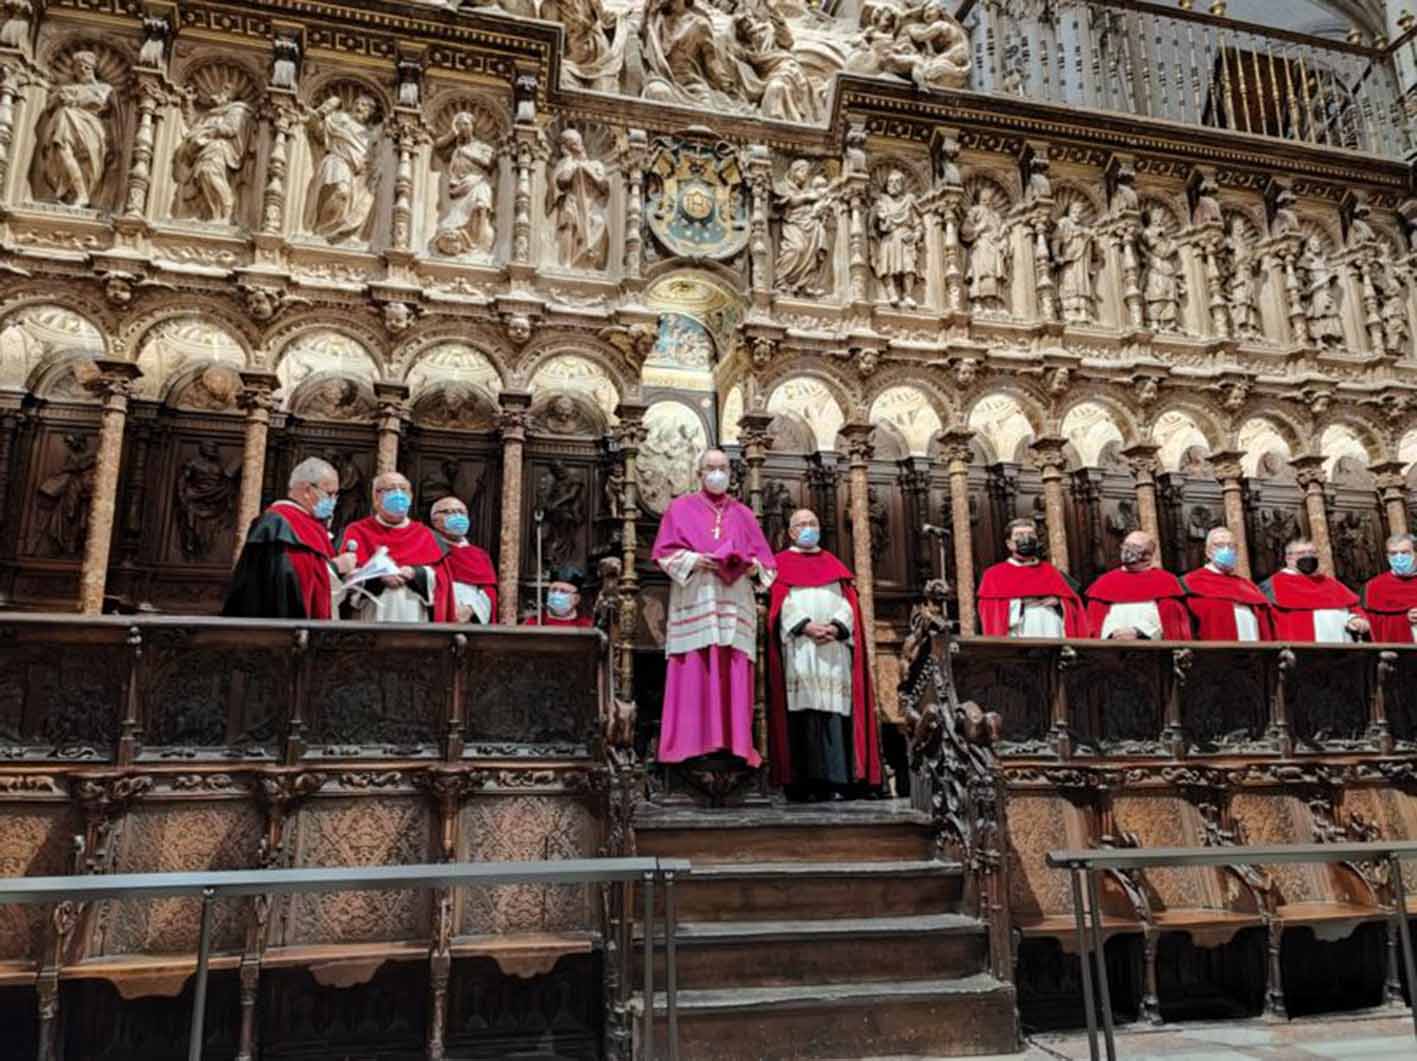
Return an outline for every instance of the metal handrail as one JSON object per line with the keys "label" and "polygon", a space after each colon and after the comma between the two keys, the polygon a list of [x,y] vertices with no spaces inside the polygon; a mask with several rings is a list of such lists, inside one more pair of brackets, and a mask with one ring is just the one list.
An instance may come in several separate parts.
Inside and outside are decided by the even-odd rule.
{"label": "metal handrail", "polygon": [[[362,867],[350,867],[7,878],[0,879],[0,906],[63,902],[199,897],[202,901],[188,1061],[201,1061],[201,1054],[211,942],[210,927],[212,904],[217,898],[339,891],[373,891],[532,884],[558,885],[642,883],[644,895],[644,958],[643,1057],[654,1058],[654,1013],[653,970],[656,929],[654,889],[657,882],[664,885],[666,1016],[669,1059],[678,1061],[675,878],[691,875],[689,860],[641,857],[522,862],[457,863]],[[629,920],[629,904],[619,902],[623,923]],[[628,925],[621,924],[621,940],[628,944]],[[622,961],[628,956],[628,946],[621,947]]]}
{"label": "metal handrail", "polygon": [[[1103,947],[1102,919],[1097,878],[1099,870],[1311,863],[1360,862],[1387,862],[1393,891],[1393,915],[1401,938],[1415,1037],[1417,1032],[1417,995],[1417,972],[1400,864],[1401,859],[1417,860],[1417,841],[1237,846],[1193,848],[1066,849],[1050,851],[1044,860],[1050,868],[1067,870],[1070,876],[1091,1060],[1099,1061],[1098,1029],[1094,1006],[1091,962],[1095,962],[1107,1060],[1117,1061],[1109,983]],[[1088,914],[1084,914],[1083,887],[1086,886]],[[1090,919],[1092,946],[1088,946],[1087,923]]]}

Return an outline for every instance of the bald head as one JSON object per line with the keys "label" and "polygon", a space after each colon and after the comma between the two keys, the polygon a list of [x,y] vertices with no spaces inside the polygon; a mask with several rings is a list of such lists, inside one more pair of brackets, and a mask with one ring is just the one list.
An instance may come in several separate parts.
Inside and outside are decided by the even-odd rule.
{"label": "bald head", "polygon": [[407,478],[397,472],[387,472],[377,476],[373,482],[372,491],[373,505],[376,513],[383,522],[394,525],[402,524],[406,519],[412,502],[411,486]]}
{"label": "bald head", "polygon": [[1122,565],[1129,571],[1136,572],[1144,571],[1152,566],[1156,553],[1156,541],[1150,534],[1144,531],[1136,530],[1127,534],[1122,543],[1120,552]]}
{"label": "bald head", "polygon": [[727,490],[731,479],[731,471],[729,458],[723,450],[714,448],[706,450],[700,457],[698,463],[698,471],[702,488],[706,493],[716,496],[724,494]]}
{"label": "bald head", "polygon": [[816,514],[810,509],[803,508],[795,511],[790,517],[788,531],[790,539],[795,546],[806,551],[816,551],[820,541],[820,522]]}

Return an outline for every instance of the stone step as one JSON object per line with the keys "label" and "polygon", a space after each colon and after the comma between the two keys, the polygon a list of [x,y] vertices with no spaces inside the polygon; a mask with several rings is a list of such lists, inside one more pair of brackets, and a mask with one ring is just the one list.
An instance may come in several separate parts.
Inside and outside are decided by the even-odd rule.
{"label": "stone step", "polygon": [[832,862],[698,863],[690,876],[675,883],[677,916],[683,922],[773,920],[787,920],[809,916],[813,918],[878,916],[899,917],[956,911],[963,894],[963,871],[958,863],[927,860],[883,860],[866,862],[842,861]]}
{"label": "stone step", "polygon": [[[786,987],[804,984],[859,984],[970,975],[984,971],[988,964],[988,946],[983,923],[954,913],[923,916],[866,918],[838,918],[802,921],[759,921],[679,923],[676,937],[678,984],[692,989]],[[657,946],[656,975],[658,985],[666,983],[662,940]]]}
{"label": "stone step", "polygon": [[[791,987],[769,987],[679,991],[677,1001],[681,1057],[698,1061],[790,1061],[895,1056],[968,1056],[1007,1053],[1017,1049],[1014,1015],[1015,998],[1012,986],[983,973],[961,978],[844,985],[820,984]],[[665,996],[662,991],[655,994],[657,1056],[663,1056],[666,1043]]]}

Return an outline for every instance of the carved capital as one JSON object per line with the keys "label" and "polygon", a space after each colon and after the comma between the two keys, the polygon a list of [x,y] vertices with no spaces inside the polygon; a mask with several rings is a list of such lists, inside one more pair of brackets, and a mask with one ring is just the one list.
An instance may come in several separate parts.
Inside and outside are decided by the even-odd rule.
{"label": "carved capital", "polygon": [[1122,455],[1138,480],[1154,479],[1155,475],[1161,470],[1159,458],[1160,445],[1142,443],[1123,449]]}
{"label": "carved capital", "polygon": [[1325,458],[1319,455],[1305,455],[1290,461],[1291,467],[1295,470],[1296,480],[1301,489],[1311,493],[1315,487],[1321,491],[1327,482],[1327,476],[1324,468]]}
{"label": "carved capital", "polygon": [[138,379],[142,374],[136,364],[125,361],[99,359],[92,362],[92,370],[80,379],[84,386],[103,401],[105,408],[124,409]]}
{"label": "carved capital", "polygon": [[499,397],[500,411],[496,419],[497,428],[504,441],[523,442],[530,422],[529,410],[531,399],[530,392],[514,391],[503,391]]}
{"label": "carved capital", "polygon": [[1243,464],[1244,453],[1240,451],[1221,451],[1209,455],[1208,460],[1217,479],[1224,485],[1237,484],[1244,478]]}
{"label": "carved capital", "polygon": [[275,392],[279,389],[280,383],[279,378],[273,373],[246,370],[240,372],[242,389],[238,396],[238,405],[251,416],[268,415],[276,405]]}
{"label": "carved capital", "polygon": [[946,430],[937,435],[937,458],[947,465],[952,475],[966,472],[973,458],[973,449],[972,444],[976,434],[973,429],[965,427],[954,427]]}
{"label": "carved capital", "polygon": [[1061,472],[1066,463],[1064,448],[1067,444],[1067,439],[1060,435],[1044,435],[1031,442],[1029,447],[1039,468],[1044,471]]}
{"label": "carved capital", "polygon": [[851,421],[840,429],[839,436],[843,441],[852,468],[864,468],[874,455],[874,447],[871,441],[873,426],[865,421]]}
{"label": "carved capital", "polygon": [[1404,473],[1404,464],[1400,461],[1385,461],[1371,466],[1369,470],[1375,476],[1377,489],[1384,495],[1384,499],[1401,500],[1406,496],[1406,477]]}

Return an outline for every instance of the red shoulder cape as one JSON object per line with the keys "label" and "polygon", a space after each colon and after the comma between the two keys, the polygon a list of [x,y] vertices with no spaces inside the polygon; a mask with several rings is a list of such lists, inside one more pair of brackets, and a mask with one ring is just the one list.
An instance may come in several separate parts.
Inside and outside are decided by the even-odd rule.
{"label": "red shoulder cape", "polygon": [[1412,627],[1407,620],[1407,612],[1417,606],[1417,577],[1401,578],[1391,572],[1386,572],[1375,577],[1364,585],[1362,603],[1372,623],[1374,641],[1389,643],[1414,643]]}
{"label": "red shoulder cape", "polygon": [[1322,609],[1358,610],[1358,597],[1344,584],[1329,576],[1309,576],[1279,571],[1263,584],[1262,589],[1272,601],[1276,639],[1283,641],[1314,642],[1313,612]]}
{"label": "red shoulder cape", "polygon": [[1235,621],[1234,606],[1240,604],[1251,608],[1255,616],[1261,641],[1274,640],[1272,611],[1269,599],[1249,580],[1237,575],[1226,575],[1202,567],[1184,575],[1183,583],[1188,595],[1185,602],[1195,620],[1195,635],[1197,640],[1214,641],[1234,641],[1239,637]]}
{"label": "red shoulder cape", "polygon": [[837,581],[852,610],[855,634],[852,650],[852,779],[875,786],[882,782],[878,731],[866,638],[871,635],[865,628],[851,572],[836,557],[822,549],[810,554],[787,549],[775,555],[778,575],[771,588],[768,623],[768,728],[770,777],[779,787],[792,781],[784,669],[778,625],[781,610],[790,589],[820,587]]}
{"label": "red shoulder cape", "polygon": [[1135,574],[1121,567],[1100,575],[1087,589],[1087,615],[1092,631],[1099,636],[1111,606],[1115,604],[1152,602],[1156,604],[1162,627],[1163,637],[1167,640],[1191,640],[1190,622],[1181,600],[1183,590],[1178,579],[1168,572],[1155,567]]}
{"label": "red shoulder cape", "polygon": [[1069,638],[1086,638],[1091,636],[1089,623],[1081,601],[1071,584],[1055,567],[1046,561],[1033,565],[1021,565],[1003,561],[985,569],[977,594],[981,632],[986,636],[1008,637],[1009,601],[1024,598],[1057,597],[1063,606],[1064,632]]}
{"label": "red shoulder cape", "polygon": [[332,599],[329,560],[335,555],[326,524],[316,519],[295,503],[288,501],[279,501],[267,508],[267,513],[282,519],[305,548],[287,550],[286,555],[299,583],[306,614],[311,619],[332,619]]}
{"label": "red shoulder cape", "polygon": [[522,621],[520,625],[531,626],[581,628],[590,628],[593,624],[592,615],[582,614],[573,619],[560,619],[548,613],[544,613],[540,619],[534,614]]}
{"label": "red shoulder cape", "polygon": [[[424,524],[411,520],[401,527],[391,528],[382,523],[373,515],[348,525],[342,534],[341,549],[349,552],[349,544],[354,544],[358,564],[364,565],[382,545],[393,560],[401,566],[416,567],[425,566],[439,568],[443,559],[443,550],[432,530]],[[457,614],[451,579],[436,576],[434,589],[433,622],[455,622]]]}
{"label": "red shoulder cape", "polygon": [[445,550],[441,563],[441,569],[448,581],[481,587],[490,599],[492,622],[497,619],[497,577],[490,558],[486,551],[470,543],[459,547],[435,531],[435,538],[440,548]]}

